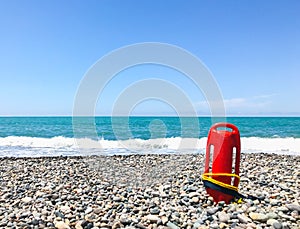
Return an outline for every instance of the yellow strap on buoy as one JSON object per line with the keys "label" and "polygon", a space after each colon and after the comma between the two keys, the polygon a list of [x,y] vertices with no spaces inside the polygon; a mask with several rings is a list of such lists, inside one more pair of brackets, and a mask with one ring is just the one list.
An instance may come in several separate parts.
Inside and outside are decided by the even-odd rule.
{"label": "yellow strap on buoy", "polygon": [[236,177],[239,181],[240,179],[240,178],[237,174],[223,173],[205,173],[202,175],[202,179],[210,182],[214,184],[218,185],[227,189],[233,190],[237,192],[238,192],[238,188],[232,185],[224,183],[213,178],[211,177],[214,176],[225,176]]}
{"label": "yellow strap on buoy", "polygon": [[238,203],[236,204],[240,204],[243,203],[243,198],[239,198],[236,202]]}

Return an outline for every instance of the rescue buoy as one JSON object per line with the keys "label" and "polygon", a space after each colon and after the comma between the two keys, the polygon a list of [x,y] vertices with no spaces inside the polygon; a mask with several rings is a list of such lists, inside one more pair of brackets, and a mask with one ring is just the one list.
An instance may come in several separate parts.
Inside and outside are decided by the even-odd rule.
{"label": "rescue buoy", "polygon": [[206,149],[205,168],[203,176],[202,174],[202,179],[207,192],[211,196],[212,196],[215,202],[225,201],[225,203],[229,203],[234,197],[238,197],[242,196],[238,192],[238,186],[240,178],[239,176],[240,162],[240,152],[241,148],[240,143],[240,136],[238,128],[232,124],[228,123],[215,123],[211,128],[209,132]]}

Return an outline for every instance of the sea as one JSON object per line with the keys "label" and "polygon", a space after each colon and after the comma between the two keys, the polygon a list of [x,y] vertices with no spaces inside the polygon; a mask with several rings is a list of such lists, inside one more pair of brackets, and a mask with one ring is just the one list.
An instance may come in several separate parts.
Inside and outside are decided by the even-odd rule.
{"label": "sea", "polygon": [[239,129],[241,140],[241,153],[271,153],[289,155],[300,155],[300,117],[231,117],[223,118],[201,117],[139,117],[133,116],[131,117],[0,117],[0,157],[50,157],[63,156],[116,155],[145,154],[204,153],[206,146],[208,133],[212,125],[218,122],[226,122],[234,125]]}

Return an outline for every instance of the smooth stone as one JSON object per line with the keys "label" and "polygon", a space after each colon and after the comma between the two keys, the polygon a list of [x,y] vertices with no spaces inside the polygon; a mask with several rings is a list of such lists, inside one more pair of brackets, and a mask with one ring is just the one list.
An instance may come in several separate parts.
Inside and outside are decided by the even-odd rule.
{"label": "smooth stone", "polygon": [[284,218],[290,221],[295,221],[297,220],[293,217],[289,215],[283,214],[281,214],[280,217]]}
{"label": "smooth stone", "polygon": [[201,195],[200,193],[196,192],[190,192],[188,195],[188,197],[192,199],[193,197],[197,197]]}
{"label": "smooth stone", "polygon": [[40,219],[41,215],[41,213],[35,211],[33,212],[32,213],[33,217],[37,219]]}
{"label": "smooth stone", "polygon": [[254,212],[258,209],[257,208],[256,206],[252,206],[248,208],[247,211],[248,212]]}
{"label": "smooth stone", "polygon": [[255,220],[261,222],[266,222],[268,219],[267,215],[260,213],[256,213],[250,212],[252,213],[249,213],[250,218],[253,220]]}
{"label": "smooth stone", "polygon": [[150,211],[150,213],[156,215],[160,213],[160,210],[157,208],[151,208]]}
{"label": "smooth stone", "polygon": [[296,211],[292,211],[291,214],[291,216],[295,218],[299,218],[300,220],[299,213]]}
{"label": "smooth stone", "polygon": [[35,225],[39,225],[39,220],[35,219],[33,219],[30,223],[30,224]]}
{"label": "smooth stone", "polygon": [[257,227],[258,226],[254,223],[247,223],[246,226],[247,229],[252,229],[250,228],[256,229]]}
{"label": "smooth stone", "polygon": [[165,225],[171,229],[179,229],[179,227],[173,223],[169,221],[169,222]]}
{"label": "smooth stone", "polygon": [[273,226],[273,224],[277,222],[278,223],[279,223],[276,219],[270,218],[272,219],[268,219],[266,223],[267,223],[267,225]]}
{"label": "smooth stone", "polygon": [[127,214],[122,214],[120,217],[120,223],[126,226],[127,225],[131,224],[132,220],[129,218]]}
{"label": "smooth stone", "polygon": [[97,214],[101,213],[102,209],[100,208],[96,208],[93,210],[95,214]]}
{"label": "smooth stone", "polygon": [[147,215],[146,218],[148,220],[152,223],[157,223],[161,220],[160,217],[159,217],[156,215]]}
{"label": "smooth stone", "polygon": [[187,188],[187,192],[196,192],[199,188],[194,186],[190,186]]}
{"label": "smooth stone", "polygon": [[279,222],[274,222],[272,226],[275,228],[273,229],[281,229],[282,228],[282,224]]}
{"label": "smooth stone", "polygon": [[210,224],[210,228],[213,229],[219,229],[219,225],[216,223],[212,223],[214,224]]}
{"label": "smooth stone", "polygon": [[277,219],[278,217],[278,215],[277,214],[273,212],[270,212],[266,214],[269,220],[270,219]]}
{"label": "smooth stone", "polygon": [[215,214],[219,209],[218,207],[213,207],[215,208],[211,208],[207,209],[207,213],[209,213],[211,215]]}
{"label": "smooth stone", "polygon": [[255,199],[253,202],[254,205],[257,205],[261,202],[259,200]]}
{"label": "smooth stone", "polygon": [[88,223],[85,228],[86,229],[92,229],[94,227],[93,224],[94,223]]}
{"label": "smooth stone", "polygon": [[291,211],[296,211],[300,212],[300,205],[296,204],[287,204],[286,207]]}
{"label": "smooth stone", "polygon": [[290,229],[290,227],[288,223],[287,222],[283,222],[282,225],[282,229]]}
{"label": "smooth stone", "polygon": [[227,224],[222,222],[222,223],[219,224],[219,228],[221,229],[226,228],[229,226]]}
{"label": "smooth stone", "polygon": [[271,205],[273,206],[277,206],[279,202],[278,200],[274,199],[273,198],[270,202]]}
{"label": "smooth stone", "polygon": [[199,199],[197,196],[194,197],[190,200],[194,203],[199,203],[200,200]]}
{"label": "smooth stone", "polygon": [[71,211],[69,206],[63,205],[65,206],[61,206],[60,208],[60,212],[61,211],[64,213],[69,213]]}
{"label": "smooth stone", "polygon": [[32,200],[32,198],[30,197],[24,197],[23,199],[22,197],[22,202],[27,203],[31,202]]}
{"label": "smooth stone", "polygon": [[85,211],[85,214],[88,214],[92,212],[93,210],[93,208],[92,207],[88,207]]}
{"label": "smooth stone", "polygon": [[113,201],[118,202],[119,202],[123,199],[120,197],[115,197],[114,196]]}
{"label": "smooth stone", "polygon": [[28,218],[32,213],[30,211],[26,211],[22,213],[20,217],[21,218]]}
{"label": "smooth stone", "polygon": [[47,222],[46,226],[50,228],[52,228],[56,226],[51,222]]}
{"label": "smooth stone", "polygon": [[237,217],[239,221],[240,222],[245,224],[248,223],[252,222],[252,220],[244,214],[238,214]]}
{"label": "smooth stone", "polygon": [[228,207],[228,212],[232,212],[236,211],[236,206],[234,204],[230,204]]}
{"label": "smooth stone", "polygon": [[288,212],[289,210],[287,207],[283,206],[279,207],[278,206],[277,210],[283,212]]}
{"label": "smooth stone", "polygon": [[55,227],[58,229],[70,229],[69,224],[68,226],[65,222],[61,221],[59,221],[55,223]]}
{"label": "smooth stone", "polygon": [[222,211],[223,212],[218,212],[218,217],[220,221],[221,222],[225,223],[229,221],[230,219],[230,215]]}
{"label": "smooth stone", "polygon": [[64,213],[63,215],[60,211],[56,211],[55,213],[56,217],[65,218]]}

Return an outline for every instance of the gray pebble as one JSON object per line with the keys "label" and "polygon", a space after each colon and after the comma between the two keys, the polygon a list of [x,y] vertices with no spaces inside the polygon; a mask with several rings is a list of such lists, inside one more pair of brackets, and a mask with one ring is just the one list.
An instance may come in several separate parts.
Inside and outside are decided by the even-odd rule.
{"label": "gray pebble", "polygon": [[219,209],[218,207],[213,207],[215,208],[211,208],[207,209],[207,213],[211,215],[215,214]]}
{"label": "gray pebble", "polygon": [[287,204],[286,207],[291,211],[296,211],[300,212],[300,205],[294,204]]}
{"label": "gray pebble", "polygon": [[160,210],[157,208],[151,208],[150,211],[150,213],[155,215],[160,213]]}
{"label": "gray pebble", "polygon": [[179,227],[175,224],[169,221],[169,222],[165,225],[171,229],[179,229]]}
{"label": "gray pebble", "polygon": [[271,225],[275,228],[273,229],[281,229],[282,228],[282,224],[281,223],[277,221],[278,222],[275,222]]}
{"label": "gray pebble", "polygon": [[240,222],[244,224],[251,222],[252,222],[252,220],[244,214],[238,214],[237,217],[239,221]]}

